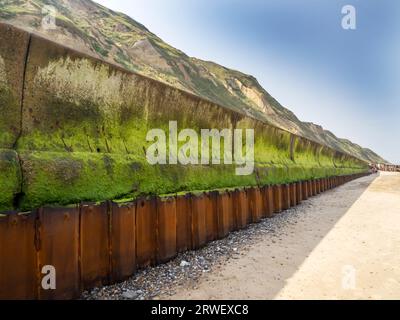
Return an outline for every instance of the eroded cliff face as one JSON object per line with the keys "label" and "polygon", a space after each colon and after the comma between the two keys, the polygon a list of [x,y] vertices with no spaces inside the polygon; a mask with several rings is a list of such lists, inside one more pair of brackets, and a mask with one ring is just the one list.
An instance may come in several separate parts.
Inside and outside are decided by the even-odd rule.
{"label": "eroded cliff face", "polygon": [[[281,105],[263,89],[254,77],[232,70],[211,62],[189,57],[181,51],[167,44],[139,23],[123,14],[114,12],[89,0],[48,1],[38,0],[23,1],[9,0],[1,4],[0,15],[1,19],[30,31],[38,33],[54,41],[110,62],[181,89],[229,108],[296,134],[326,145],[339,151],[346,152],[369,162],[387,162],[370,150],[361,147],[348,141],[338,138],[330,132],[322,129],[316,131],[313,124],[301,122],[292,112]],[[57,11],[56,23],[58,27],[54,30],[47,30],[42,27],[41,20],[43,18],[42,9],[50,3]]]}
{"label": "eroded cliff face", "polygon": [[[3,41],[0,51],[3,79],[0,83],[9,89],[0,91],[0,108],[15,116],[15,121],[10,121],[1,115],[3,129],[0,133],[1,148],[0,153],[0,210],[18,209],[26,210],[46,204],[68,204],[81,201],[134,198],[139,195],[169,193],[279,183],[342,174],[362,172],[367,169],[366,163],[348,155],[295,135],[231,109],[226,108],[186,92],[109,64],[37,36],[0,23],[0,38],[5,39],[18,35],[20,42]],[[169,121],[177,121],[178,129],[191,128],[199,134],[201,129],[255,129],[255,169],[252,174],[244,176],[235,175],[236,164],[218,165],[150,165],[146,159],[145,150],[152,142],[146,141],[146,134],[150,129],[159,128],[168,133]],[[20,60],[20,68],[13,69],[16,62]],[[8,96],[11,87],[16,92]]]}

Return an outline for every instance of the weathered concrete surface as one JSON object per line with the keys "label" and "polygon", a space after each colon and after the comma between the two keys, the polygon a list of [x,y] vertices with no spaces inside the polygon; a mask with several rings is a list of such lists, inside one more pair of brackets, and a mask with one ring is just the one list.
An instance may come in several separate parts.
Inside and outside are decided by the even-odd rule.
{"label": "weathered concrete surface", "polygon": [[23,81],[26,54],[30,35],[26,32],[0,23],[0,112],[0,148],[13,148],[20,131],[21,115],[21,105]]}
{"label": "weathered concrete surface", "polygon": [[14,207],[14,202],[17,201],[16,196],[20,191],[21,185],[21,176],[20,165],[17,153],[13,150],[7,149],[0,149],[0,212],[3,211],[9,210]]}
{"label": "weathered concrete surface", "polygon": [[176,288],[177,295],[166,298],[177,299],[356,299],[398,299],[400,295],[400,257],[397,253],[400,246],[400,173],[383,173],[358,179],[308,200],[294,210],[290,210],[285,213],[287,221],[277,232],[268,232],[237,259],[232,260],[202,279],[196,289]]}
{"label": "weathered concrete surface", "polygon": [[14,197],[19,192],[21,183],[20,178],[19,164],[16,152],[12,150],[20,133],[21,127],[21,104],[23,84],[24,69],[29,39],[29,33],[17,29],[0,23],[0,210],[11,209]]}
{"label": "weathered concrete surface", "polygon": [[[22,110],[21,133],[17,130],[15,148],[19,155],[23,180],[18,205],[20,209],[28,209],[48,203],[65,204],[87,200],[94,201],[119,198],[130,198],[145,194],[164,194],[173,192],[282,183],[305,179],[362,172],[367,169],[365,163],[349,155],[343,154],[236,112],[156,81],[124,70],[32,34],[26,68]],[[199,133],[201,129],[255,129],[255,156],[256,168],[253,174],[246,176],[236,176],[235,171],[236,165],[217,165],[197,166],[168,165],[152,166],[145,159],[145,149],[153,142],[146,142],[147,131],[156,127],[168,132],[169,121],[178,121],[178,131],[188,127]],[[178,143],[183,146],[185,140]]]}

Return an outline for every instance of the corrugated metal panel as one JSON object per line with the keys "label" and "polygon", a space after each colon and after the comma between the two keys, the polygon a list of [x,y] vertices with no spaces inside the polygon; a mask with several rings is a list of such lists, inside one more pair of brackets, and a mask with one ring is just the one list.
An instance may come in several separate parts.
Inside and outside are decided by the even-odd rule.
{"label": "corrugated metal panel", "polygon": [[79,256],[79,208],[77,206],[69,208],[43,208],[39,210],[39,227],[38,229],[40,238],[39,259],[39,271],[41,271],[43,266],[50,265],[54,267],[56,272],[56,290],[51,289],[45,290],[41,287],[40,294],[40,299],[71,299],[79,297],[80,293]]}
{"label": "corrugated metal panel", "polygon": [[147,198],[142,198],[137,200],[136,207],[136,263],[139,268],[143,268],[155,264],[156,260],[157,246],[157,201],[155,197],[151,197]]}
{"label": "corrugated metal panel", "polygon": [[232,200],[232,196],[230,192],[223,192],[219,194],[218,201],[218,238],[222,238],[228,235],[228,234],[234,227],[234,216]]}
{"label": "corrugated metal panel", "polygon": [[207,239],[206,220],[206,216],[207,204],[208,200],[206,195],[203,194],[199,195],[194,195],[191,202],[192,206],[192,248],[195,249],[199,248],[205,245]]}
{"label": "corrugated metal panel", "polygon": [[300,204],[303,200],[302,183],[303,182],[299,181],[295,183],[296,187],[296,196],[297,204]]}
{"label": "corrugated metal panel", "polygon": [[176,234],[177,244],[177,251],[180,252],[191,249],[192,220],[191,203],[191,199],[190,194],[186,194],[188,195],[177,196],[176,200],[177,216]]}
{"label": "corrugated metal panel", "polygon": [[111,241],[112,263],[112,281],[116,282],[124,280],[130,276],[133,275],[136,269],[136,203],[134,202],[122,204],[112,203],[111,222]]}
{"label": "corrugated metal panel", "polygon": [[313,197],[314,195],[314,193],[313,180],[309,180],[307,181],[308,185],[308,191],[309,197]]}
{"label": "corrugated metal panel", "polygon": [[157,259],[158,263],[166,262],[171,259],[177,254],[176,242],[176,227],[177,225],[176,220],[176,201],[175,197],[170,197],[166,198],[159,198],[157,202],[158,222],[158,242]]}
{"label": "corrugated metal panel", "polygon": [[289,209],[290,207],[290,186],[289,184],[286,184],[282,185],[282,209],[285,210]]}
{"label": "corrugated metal panel", "polygon": [[82,204],[80,208],[81,213],[80,218],[80,248],[81,270],[81,279],[83,289],[93,288],[94,287],[107,284],[109,282],[110,268],[109,225],[108,204],[106,202],[99,204]]}
{"label": "corrugated metal panel", "polygon": [[37,289],[38,277],[35,242],[39,245],[38,239],[35,239],[35,227],[36,213],[18,214],[14,212],[0,217],[0,255],[1,259],[0,268],[0,299],[36,299],[38,295]]}
{"label": "corrugated metal panel", "polygon": [[274,200],[273,187],[271,186],[267,186],[266,190],[267,196],[267,201],[268,207],[267,205],[268,210],[267,213],[268,217],[271,217],[273,215],[274,211]]}
{"label": "corrugated metal panel", "polygon": [[302,181],[301,183],[303,198],[303,200],[307,200],[310,196],[308,192],[309,191],[308,188],[308,181]]}
{"label": "corrugated metal panel", "polygon": [[260,191],[261,190],[257,187],[247,188],[248,201],[249,203],[249,211],[251,219],[251,222],[258,222],[261,220],[262,216],[262,199]]}
{"label": "corrugated metal panel", "polygon": [[291,183],[290,186],[290,206],[292,207],[297,205],[298,204],[297,200],[296,183]]}
{"label": "corrugated metal panel", "polygon": [[206,220],[207,242],[215,240],[218,238],[218,201],[219,193],[215,191],[211,191],[213,192],[208,192],[204,195],[206,195],[206,213],[205,211],[206,216]]}
{"label": "corrugated metal panel", "polygon": [[234,206],[236,218],[236,225],[238,229],[240,229],[246,227],[247,225],[249,213],[247,194],[245,190],[243,189],[237,189],[236,191],[235,189],[234,202]]}
{"label": "corrugated metal panel", "polygon": [[274,202],[274,213],[278,213],[282,211],[282,186],[280,185],[275,185],[273,186]]}

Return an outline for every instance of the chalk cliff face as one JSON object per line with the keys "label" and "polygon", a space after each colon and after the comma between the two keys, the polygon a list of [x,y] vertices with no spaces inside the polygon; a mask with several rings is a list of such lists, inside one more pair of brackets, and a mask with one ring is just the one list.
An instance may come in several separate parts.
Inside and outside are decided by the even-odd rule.
{"label": "chalk cliff face", "polygon": [[[284,107],[262,88],[254,77],[226,68],[215,63],[190,57],[181,51],[167,44],[141,24],[124,14],[115,12],[88,0],[1,0],[0,5],[0,20],[37,33],[52,40],[121,66],[125,68],[169,84],[219,104],[312,140],[326,145],[340,151],[348,153],[369,162],[387,162],[372,151],[344,139],[340,139],[330,132],[315,124],[302,122],[289,110]],[[42,22],[47,6],[56,8],[56,29],[44,28]]]}

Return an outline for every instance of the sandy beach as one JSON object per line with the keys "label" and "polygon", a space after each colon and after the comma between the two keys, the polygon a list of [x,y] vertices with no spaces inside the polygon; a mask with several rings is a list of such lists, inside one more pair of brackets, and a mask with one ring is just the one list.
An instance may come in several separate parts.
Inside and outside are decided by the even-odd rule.
{"label": "sandy beach", "polygon": [[381,173],[358,179],[303,202],[296,210],[301,210],[300,214],[277,232],[265,234],[247,250],[234,259],[229,260],[201,277],[195,286],[188,288],[178,288],[175,295],[160,297],[170,299],[400,299],[400,227],[400,173],[381,172]]}

